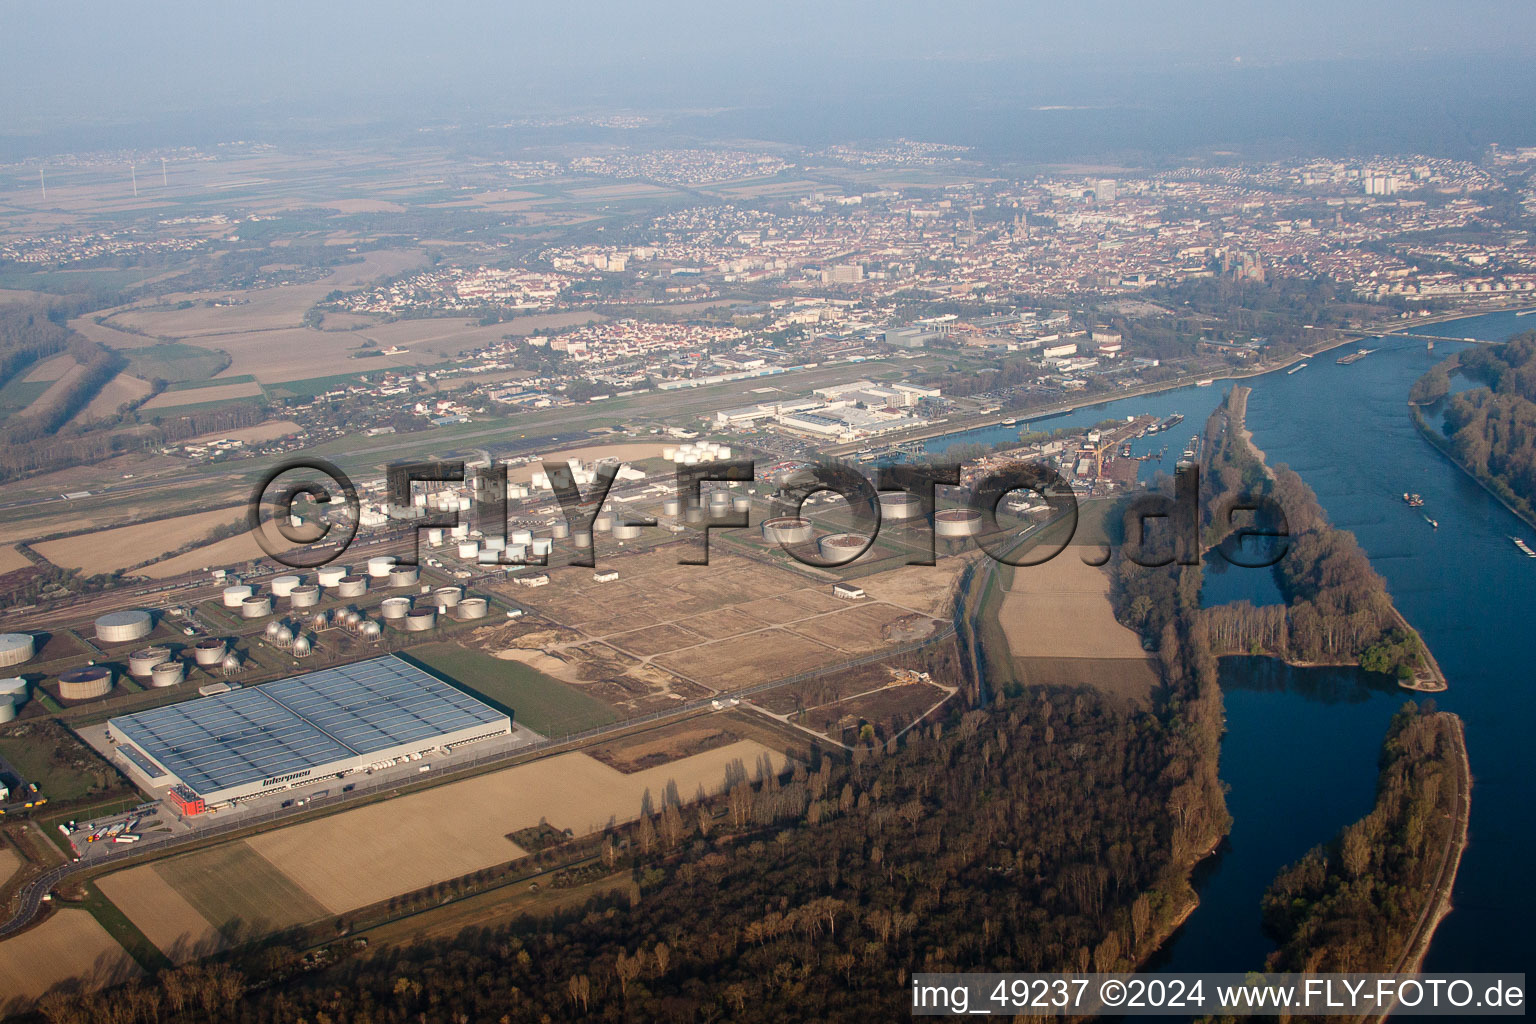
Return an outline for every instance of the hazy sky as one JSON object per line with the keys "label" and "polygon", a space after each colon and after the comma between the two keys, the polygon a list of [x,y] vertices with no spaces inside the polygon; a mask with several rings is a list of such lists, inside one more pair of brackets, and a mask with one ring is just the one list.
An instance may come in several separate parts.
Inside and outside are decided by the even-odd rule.
{"label": "hazy sky", "polygon": [[163,0],[145,5],[113,0],[51,0],[5,4],[0,19],[0,111],[11,128],[38,118],[144,117],[158,110],[297,101],[322,109],[329,98],[344,103],[409,96],[498,99],[517,86],[538,85],[557,97],[621,99],[629,89],[661,89],[704,106],[741,90],[824,78],[830,65],[919,59],[1105,62],[1106,68],[1199,62],[1272,62],[1309,58],[1482,54],[1529,55],[1536,49],[1536,3],[1481,0],[1328,0],[1110,3],[1099,1],[913,3],[792,1],[623,3],[558,0],[534,4],[454,0],[421,2]]}

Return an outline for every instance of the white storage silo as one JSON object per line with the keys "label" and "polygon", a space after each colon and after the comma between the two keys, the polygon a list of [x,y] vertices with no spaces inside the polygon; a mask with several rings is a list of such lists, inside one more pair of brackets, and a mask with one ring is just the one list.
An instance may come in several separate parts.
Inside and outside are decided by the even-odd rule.
{"label": "white storage silo", "polygon": [[479,552],[479,543],[476,541],[466,540],[458,543],[457,548],[458,557],[463,560],[472,560],[476,558]]}
{"label": "white storage silo", "polygon": [[150,686],[156,688],[162,688],[176,685],[182,682],[184,678],[184,667],[182,662],[175,660],[168,660],[156,665],[152,670],[150,678]]}
{"label": "white storage silo", "polygon": [[544,538],[535,538],[530,547],[532,556],[540,558],[550,556],[552,549],[552,540]]}
{"label": "white storage silo", "polygon": [[567,539],[570,535],[570,530],[568,522],[565,519],[555,520],[551,527],[551,534],[554,539]]}
{"label": "white storage silo", "polygon": [[835,564],[844,564],[852,561],[861,554],[870,543],[870,539],[867,535],[852,533],[840,533],[823,537],[818,544],[818,550],[822,558]]}
{"label": "white storage silo", "polygon": [[300,577],[295,575],[281,575],[273,578],[270,583],[270,588],[274,597],[284,598],[291,597],[292,593],[301,585],[302,581]]}
{"label": "white storage silo", "polygon": [[128,662],[128,671],[130,675],[139,678],[145,678],[151,676],[153,668],[171,658],[171,649],[163,646],[153,646],[135,651],[130,656]]}
{"label": "white storage silo", "polygon": [[419,568],[415,566],[397,566],[391,570],[389,577],[389,587],[396,588],[414,586],[419,582]]}
{"label": "white storage silo", "polygon": [[95,620],[95,633],[98,640],[110,644],[126,643],[141,639],[149,635],[153,628],[153,618],[149,612],[141,610],[125,610],[106,614]]}
{"label": "white storage silo", "polygon": [[432,528],[428,530],[428,542],[433,547],[440,547],[444,542],[444,530],[440,528]]}
{"label": "white storage silo", "polygon": [[30,659],[35,653],[35,639],[29,634],[19,633],[0,634],[0,666],[7,666],[21,664]]}
{"label": "white storage silo", "polygon": [[419,609],[413,609],[405,619],[405,628],[409,631],[426,631],[432,629],[436,621],[436,607],[427,606]]}
{"label": "white storage silo", "polygon": [[225,655],[227,647],[223,639],[213,638],[207,638],[194,645],[193,652],[195,663],[202,667],[215,667],[219,665]]}
{"label": "white storage silo", "polygon": [[21,677],[0,678],[0,701],[8,700],[18,707],[25,703],[29,696],[29,686],[26,679]]}
{"label": "white storage silo", "polygon": [[460,603],[463,595],[461,588],[454,586],[445,586],[434,591],[432,598],[434,603],[443,608],[451,608]]}
{"label": "white storage silo", "polygon": [[230,608],[238,608],[245,599],[254,595],[254,588],[247,585],[233,585],[224,588],[222,594],[223,606]]}
{"label": "white storage silo", "polygon": [[381,579],[388,577],[396,561],[395,556],[377,556],[367,559],[367,573],[369,577]]}
{"label": "white storage silo", "polygon": [[319,602],[321,595],[321,590],[319,586],[310,585],[297,587],[289,594],[290,606],[295,609],[315,607]]}
{"label": "white storage silo", "polygon": [[349,575],[341,579],[338,583],[336,589],[337,596],[344,599],[360,597],[367,593],[368,577],[360,575]]}
{"label": "white storage silo", "polygon": [[592,525],[593,532],[607,532],[611,531],[614,525],[614,517],[611,513],[601,512],[595,516]]}
{"label": "white storage silo", "polygon": [[349,575],[349,567],[342,565],[327,565],[318,571],[318,582],[321,587],[336,587],[343,578]]}
{"label": "white storage silo", "polygon": [[532,542],[533,536],[531,531],[527,529],[517,529],[512,531],[509,543],[526,546]]}
{"label": "white storage silo", "polygon": [[486,618],[488,611],[488,603],[486,599],[477,597],[469,597],[462,600],[453,608],[452,613],[455,618],[461,620],[472,620]]}
{"label": "white storage silo", "polygon": [[243,618],[251,619],[260,618],[272,614],[272,602],[269,596],[253,596],[245,599],[239,607]]}
{"label": "white storage silo", "polygon": [[949,539],[959,539],[976,535],[981,532],[982,522],[981,513],[973,509],[945,509],[934,513],[934,532],[937,537]]}
{"label": "white storage silo", "polygon": [[403,619],[409,614],[412,604],[411,599],[404,597],[390,597],[380,603],[380,613],[384,619],[389,620]]}
{"label": "white storage silo", "polygon": [[613,527],[612,534],[615,540],[624,541],[632,541],[640,538],[642,528],[637,525],[617,524]]}
{"label": "white storage silo", "polygon": [[62,699],[71,701],[93,699],[105,696],[111,691],[113,684],[113,673],[110,667],[93,665],[61,673],[58,678],[59,692]]}

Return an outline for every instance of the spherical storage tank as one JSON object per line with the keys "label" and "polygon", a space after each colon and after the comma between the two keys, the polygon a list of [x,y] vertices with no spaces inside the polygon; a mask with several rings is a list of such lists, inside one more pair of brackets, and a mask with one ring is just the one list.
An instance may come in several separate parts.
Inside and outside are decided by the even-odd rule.
{"label": "spherical storage tank", "polygon": [[462,600],[453,610],[454,617],[460,620],[470,620],[486,618],[488,611],[488,603],[486,599],[477,597],[470,597]]}
{"label": "spherical storage tank", "polygon": [[396,566],[389,572],[389,585],[393,588],[407,587],[416,585],[419,581],[419,569],[414,566]]}
{"label": "spherical storage tank", "polygon": [[153,619],[149,612],[141,610],[124,610],[104,615],[95,620],[95,633],[98,640],[111,644],[126,643],[141,639],[149,635],[153,627]]}
{"label": "spherical storage tank", "polygon": [[272,614],[272,603],[270,597],[264,596],[255,596],[244,599],[240,608],[242,617],[249,619],[261,618]]}
{"label": "spherical storage tank", "polygon": [[30,659],[35,652],[35,639],[29,634],[19,633],[0,634],[0,666],[7,666],[21,664]]}
{"label": "spherical storage tank", "polygon": [[295,657],[300,658],[308,657],[312,651],[312,645],[310,640],[304,636],[300,636],[294,639],[292,652]]}
{"label": "spherical storage tank", "polygon": [[360,575],[348,575],[339,580],[336,588],[337,596],[341,598],[354,598],[363,596],[367,592],[368,582],[368,577]]}
{"label": "spherical storage tank", "polygon": [[367,575],[374,578],[387,578],[395,564],[396,560],[393,556],[376,556],[367,560]]}
{"label": "spherical storage tank", "polygon": [[841,564],[854,560],[870,542],[870,538],[865,535],[853,533],[841,533],[825,536],[818,542],[818,549],[821,557],[830,562]]}
{"label": "spherical storage tank", "polygon": [[972,509],[945,509],[935,513],[934,519],[935,535],[942,538],[955,539],[973,536],[980,533],[982,521],[982,514]]}
{"label": "spherical storage tank", "polygon": [[349,573],[349,566],[328,565],[319,570],[317,576],[320,587],[336,587]]}
{"label": "spherical storage tank", "polygon": [[149,684],[157,689],[176,685],[182,682],[184,677],[184,666],[180,661],[168,660],[155,666],[152,671]]}
{"label": "spherical storage tank", "polygon": [[198,642],[193,648],[194,659],[197,665],[204,667],[211,667],[219,665],[225,655],[227,648],[223,639],[209,638]]}
{"label": "spherical storage tank", "polygon": [[111,691],[113,683],[113,674],[111,668],[104,666],[87,666],[62,673],[59,677],[59,689],[61,698],[72,701],[98,698],[106,695]]}
{"label": "spherical storage tank", "polygon": [[233,585],[224,588],[222,594],[223,603],[225,607],[238,608],[245,599],[254,595],[254,588],[248,585]]}
{"label": "spherical storage tank", "polygon": [[892,520],[896,521],[916,519],[921,514],[921,502],[916,496],[906,492],[893,491],[879,493],[879,509],[882,521]]}
{"label": "spherical storage tank", "polygon": [[291,597],[294,591],[299,588],[302,582],[301,577],[294,575],[275,576],[270,583],[271,593],[276,597]]}
{"label": "spherical storage tank", "polygon": [[154,646],[135,651],[129,656],[128,669],[130,675],[141,678],[150,676],[154,667],[168,660],[171,656],[171,651],[168,647],[160,646]]}
{"label": "spherical storage tank", "polygon": [[783,545],[809,543],[813,538],[813,529],[810,522],[800,517],[784,516],[771,518],[763,522],[761,528],[764,539],[771,543]]}
{"label": "spherical storage tank", "polygon": [[290,606],[294,609],[315,607],[321,598],[321,589],[317,586],[311,585],[296,587],[289,596]]}

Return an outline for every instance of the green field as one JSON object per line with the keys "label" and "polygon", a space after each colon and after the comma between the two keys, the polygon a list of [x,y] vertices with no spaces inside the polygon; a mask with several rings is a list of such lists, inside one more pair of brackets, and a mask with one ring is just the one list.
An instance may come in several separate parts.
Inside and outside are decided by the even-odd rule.
{"label": "green field", "polygon": [[412,661],[513,715],[514,721],[546,736],[557,737],[617,721],[618,716],[608,706],[568,685],[519,662],[499,659],[481,652],[446,643],[430,643],[411,649],[406,656]]}
{"label": "green field", "polygon": [[243,842],[220,844],[207,849],[155,863],[153,869],[227,939],[235,943],[325,918],[327,911],[295,883]]}
{"label": "green field", "polygon": [[127,788],[120,775],[96,753],[52,719],[33,718],[8,726],[0,738],[0,755],[28,781],[38,784],[41,795],[54,803],[78,800],[94,793],[109,796]]}
{"label": "green field", "polygon": [[207,380],[229,365],[230,359],[226,354],[201,347],[177,343],[163,343],[129,350],[129,373],[146,380],[163,379],[170,382]]}
{"label": "green field", "polygon": [[0,389],[0,417],[11,415],[24,409],[44,393],[54,383],[50,381],[27,381],[23,379],[27,374],[25,370],[20,372]]}
{"label": "green field", "polygon": [[256,382],[256,377],[251,374],[238,375],[213,379],[189,380],[173,382],[168,385],[166,390],[170,392],[190,391],[210,387],[218,387],[230,384]]}

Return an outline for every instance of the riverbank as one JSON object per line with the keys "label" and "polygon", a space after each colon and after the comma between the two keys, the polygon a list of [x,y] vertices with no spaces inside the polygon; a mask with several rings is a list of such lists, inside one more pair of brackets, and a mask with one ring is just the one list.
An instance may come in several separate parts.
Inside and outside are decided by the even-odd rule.
{"label": "riverbank", "polygon": [[1457,468],[1477,483],[1491,496],[1520,521],[1536,530],[1536,514],[1524,511],[1516,506],[1495,488],[1493,481],[1486,479],[1456,457],[1451,442],[1427,422],[1420,407],[1409,402],[1414,425],[1420,435],[1425,440]]}

